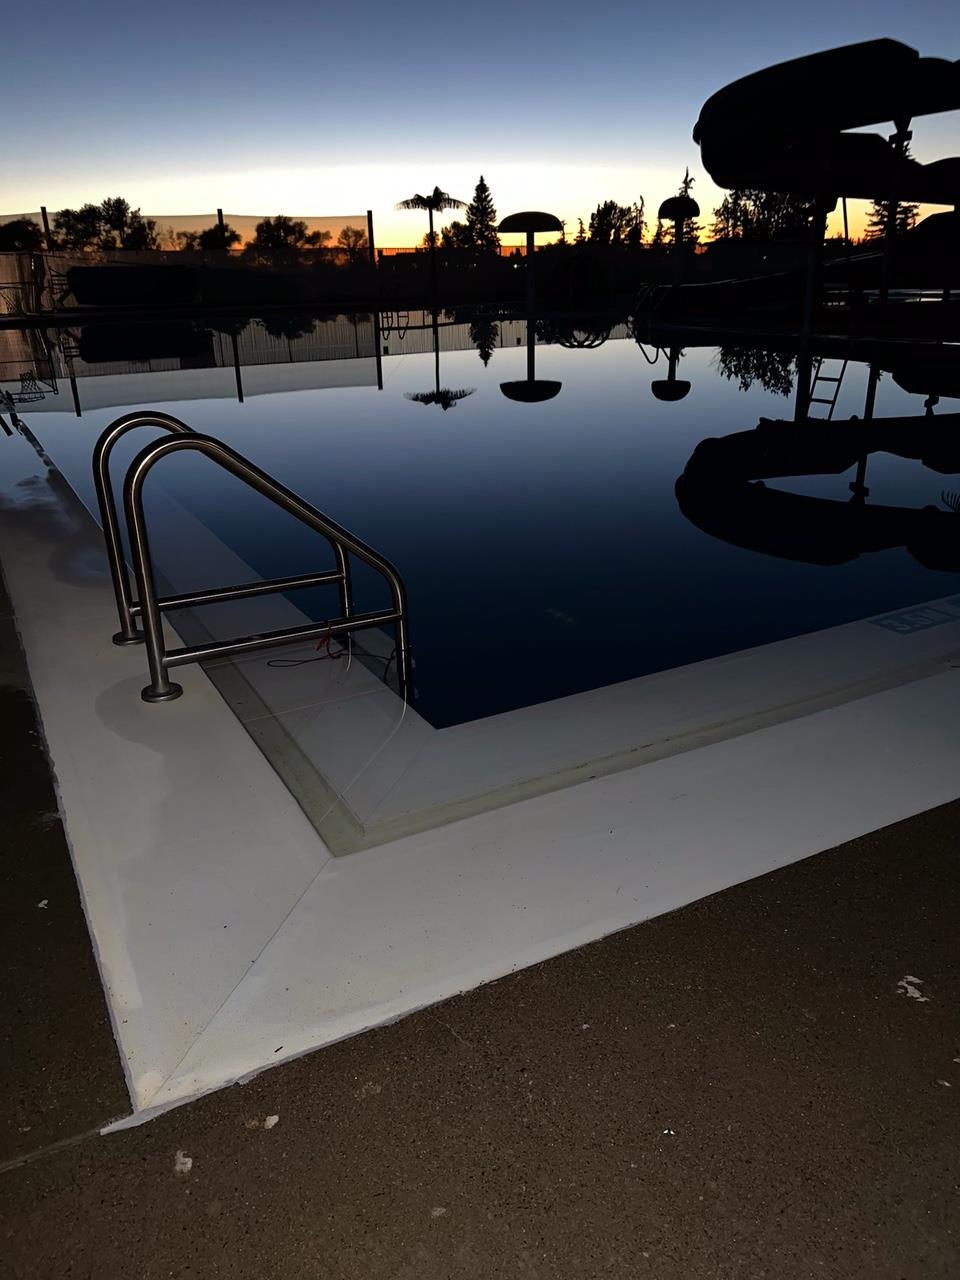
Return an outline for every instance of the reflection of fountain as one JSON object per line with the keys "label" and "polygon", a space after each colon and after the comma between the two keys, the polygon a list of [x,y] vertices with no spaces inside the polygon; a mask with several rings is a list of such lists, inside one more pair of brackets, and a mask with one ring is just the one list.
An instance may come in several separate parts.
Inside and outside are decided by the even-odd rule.
{"label": "reflection of fountain", "polygon": [[691,383],[686,380],[681,380],[676,377],[678,361],[683,354],[682,349],[672,346],[668,351],[668,370],[666,379],[653,380],[650,385],[652,394],[659,400],[667,402],[676,402],[686,397],[691,389]]}
{"label": "reflection of fountain", "polygon": [[525,380],[506,381],[500,384],[500,390],[508,399],[523,403],[537,403],[551,399],[558,395],[562,386],[561,381],[536,379],[535,368],[536,322],[529,313],[526,321],[527,341],[527,376]]}
{"label": "reflection of fountain", "polygon": [[435,389],[429,392],[405,393],[405,398],[424,405],[437,404],[445,411],[453,407],[461,400],[473,394],[477,388],[464,388],[456,389],[440,387],[440,352],[438,314],[433,310],[431,323],[435,366]]}

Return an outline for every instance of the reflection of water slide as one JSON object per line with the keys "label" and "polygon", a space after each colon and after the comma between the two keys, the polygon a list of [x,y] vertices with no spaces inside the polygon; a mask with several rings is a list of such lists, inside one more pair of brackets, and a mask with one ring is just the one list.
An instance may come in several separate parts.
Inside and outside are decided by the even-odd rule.
{"label": "reflection of water slide", "polygon": [[882,362],[882,367],[889,369],[896,384],[907,393],[928,396],[932,407],[941,397],[960,398],[960,348],[954,345],[913,345],[905,352],[896,354],[888,361]]}
{"label": "reflection of water slide", "polygon": [[707,534],[737,546],[791,560],[824,565],[842,564],[868,552],[902,546],[925,567],[960,573],[960,518],[945,495],[948,511],[930,507],[915,509],[867,504],[863,481],[851,485],[854,495],[848,502],[805,496],[766,487],[767,478],[839,474],[855,466],[862,468],[869,454],[883,452],[918,461],[939,474],[960,474],[960,413],[918,419],[899,417],[825,424],[807,422],[799,426],[762,419],[757,429],[699,443],[676,484],[677,501],[684,516]]}

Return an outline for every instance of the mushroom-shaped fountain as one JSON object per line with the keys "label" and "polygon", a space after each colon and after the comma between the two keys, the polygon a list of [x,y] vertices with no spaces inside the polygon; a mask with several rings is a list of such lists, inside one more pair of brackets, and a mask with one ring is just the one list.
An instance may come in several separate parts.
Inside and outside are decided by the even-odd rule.
{"label": "mushroom-shaped fountain", "polygon": [[656,399],[667,402],[676,402],[686,397],[691,389],[691,383],[686,380],[677,379],[676,374],[678,361],[682,353],[679,348],[673,347],[668,350],[668,371],[667,378],[652,381],[650,385],[651,391]]}
{"label": "mushroom-shaped fountain", "polygon": [[535,303],[534,240],[537,232],[560,232],[564,229],[561,221],[554,215],[540,211],[525,211],[507,216],[500,221],[498,228],[499,233],[526,233],[526,274],[528,311],[533,312]]}
{"label": "mushroom-shaped fountain", "polygon": [[658,217],[663,220],[673,221],[674,227],[674,276],[677,281],[681,279],[683,268],[683,231],[685,222],[700,215],[699,204],[688,194],[681,193],[663,200],[658,211]]}

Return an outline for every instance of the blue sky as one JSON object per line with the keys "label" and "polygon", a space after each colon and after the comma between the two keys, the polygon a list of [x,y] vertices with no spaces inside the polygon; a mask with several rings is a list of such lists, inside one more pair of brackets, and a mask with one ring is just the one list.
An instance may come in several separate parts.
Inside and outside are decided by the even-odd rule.
{"label": "blue sky", "polygon": [[[448,3],[264,4],[232,3],[125,5],[97,0],[81,5],[55,2],[39,8],[21,5],[3,22],[5,126],[0,143],[0,212],[53,208],[121,192],[149,213],[201,212],[218,206],[244,213],[346,213],[373,207],[380,244],[409,242],[423,233],[416,214],[396,214],[395,201],[436,184],[467,199],[480,172],[486,175],[501,214],[523,207],[546,207],[572,223],[608,196],[625,203],[645,195],[649,209],[674,190],[689,164],[705,211],[720,196],[701,170],[690,131],[704,99],[719,86],[762,65],[838,44],[885,35],[913,44],[924,54],[960,59],[960,8],[929,0],[784,6],[771,2],[644,4],[605,0],[573,7],[543,2],[455,6]],[[915,123],[915,151],[922,160],[960,152],[960,115]]]}

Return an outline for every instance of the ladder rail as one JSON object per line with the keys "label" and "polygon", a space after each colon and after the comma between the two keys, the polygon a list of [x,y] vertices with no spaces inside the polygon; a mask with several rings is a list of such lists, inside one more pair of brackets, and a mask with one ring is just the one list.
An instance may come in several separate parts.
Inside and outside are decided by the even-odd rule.
{"label": "ladder rail", "polygon": [[[147,652],[150,681],[140,695],[148,702],[168,701],[180,696],[182,688],[170,680],[168,671],[173,666],[302,640],[314,636],[337,635],[389,623],[395,626],[397,670],[401,694],[406,698],[412,686],[405,586],[397,570],[385,557],[227,445],[188,429],[153,441],[140,451],[128,468],[123,487],[123,499],[138,597],[138,611]],[[164,608],[185,607],[186,596],[159,598],[156,589],[143,497],[144,484],[151,470],[163,458],[186,450],[202,454],[327,539],[337,552],[338,570],[325,580],[339,583],[342,617],[333,620],[176,650],[166,651],[161,622]],[[389,587],[393,604],[390,610],[354,615],[348,555],[353,554],[383,576]],[[288,578],[201,593],[201,603],[279,591],[304,582]]]}
{"label": "ladder rail", "polygon": [[[123,415],[108,426],[97,440],[93,456],[94,482],[121,629],[113,637],[113,642],[121,646],[142,643],[145,638],[135,623],[141,612],[140,603],[135,599],[121,541],[119,518],[111,484],[110,463],[114,448],[123,435],[141,427],[160,429],[174,435],[197,435],[186,423],[169,414],[154,410],[133,412]],[[315,575],[307,575],[301,580],[283,579],[185,596],[163,598],[158,601],[160,609],[167,610],[261,594],[274,590],[322,584],[313,580]],[[340,609],[345,617],[352,611],[352,595],[349,562],[342,546],[329,538],[337,561],[337,572],[329,581],[340,580]]]}
{"label": "ladder rail", "polygon": [[119,520],[110,477],[110,460],[115,446],[122,436],[141,427],[160,429],[173,434],[194,434],[191,427],[171,415],[156,411],[135,411],[122,416],[107,426],[98,439],[93,452],[93,477],[121,629],[113,637],[113,643],[120,645],[142,643],[143,636],[134,623],[134,608],[140,609],[134,599],[120,534]]}

